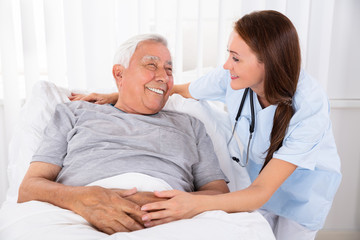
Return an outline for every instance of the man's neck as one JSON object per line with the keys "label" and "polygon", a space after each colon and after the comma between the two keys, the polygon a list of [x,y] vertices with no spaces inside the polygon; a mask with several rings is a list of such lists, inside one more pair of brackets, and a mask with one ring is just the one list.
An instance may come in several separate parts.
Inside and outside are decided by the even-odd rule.
{"label": "man's neck", "polygon": [[119,100],[118,100],[114,106],[116,108],[123,112],[133,114],[141,114],[128,107]]}
{"label": "man's neck", "polygon": [[146,115],[153,115],[159,113],[157,112],[149,112],[149,113],[145,111],[141,112],[138,110],[137,110],[134,108],[129,107],[129,104],[125,104],[119,100],[118,100],[114,107],[125,113],[133,114]]}

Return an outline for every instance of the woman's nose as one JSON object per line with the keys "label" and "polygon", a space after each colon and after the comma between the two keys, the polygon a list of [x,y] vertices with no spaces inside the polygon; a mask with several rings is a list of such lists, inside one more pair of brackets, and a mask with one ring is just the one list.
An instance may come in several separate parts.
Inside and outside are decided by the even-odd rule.
{"label": "woman's nose", "polygon": [[224,69],[229,70],[231,69],[230,57],[229,56],[223,66]]}

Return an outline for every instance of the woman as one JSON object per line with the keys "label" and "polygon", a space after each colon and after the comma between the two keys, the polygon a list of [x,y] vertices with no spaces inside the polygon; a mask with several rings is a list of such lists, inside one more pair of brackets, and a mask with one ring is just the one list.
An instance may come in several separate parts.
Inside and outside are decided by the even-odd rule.
{"label": "woman", "polygon": [[252,181],[251,185],[245,189],[215,196],[193,195],[175,190],[155,193],[159,197],[171,198],[166,201],[143,205],[142,210],[150,212],[142,217],[148,227],[178,219],[192,217],[204,211],[220,209],[229,212],[252,211],[258,209],[270,223],[277,239],[314,239],[317,231],[321,228],[330,209],[333,198],[341,180],[340,164],[331,127],[327,97],[315,80],[301,70],[301,57],[298,37],[294,26],[287,17],[276,11],[259,11],[244,16],[236,22],[228,44],[229,57],[222,68],[218,68],[201,78],[188,84],[175,86],[173,91],[183,96],[198,99],[225,101],[234,127],[234,132],[245,146],[243,156],[240,160],[235,157],[233,159],[246,168]]}

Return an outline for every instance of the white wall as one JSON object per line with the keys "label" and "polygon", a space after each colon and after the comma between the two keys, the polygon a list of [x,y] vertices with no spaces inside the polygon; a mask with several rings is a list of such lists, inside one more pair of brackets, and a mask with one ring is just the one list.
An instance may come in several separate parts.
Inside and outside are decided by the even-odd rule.
{"label": "white wall", "polygon": [[360,231],[360,143],[359,139],[360,131],[360,76],[359,74],[360,62],[359,58],[360,54],[360,1],[356,0],[335,0],[334,22],[331,43],[329,78],[327,91],[333,106],[340,106],[341,108],[332,108],[331,116],[335,138],[342,163],[342,167],[343,179],[326,222],[325,229],[341,230]]}
{"label": "white wall", "polygon": [[331,115],[335,139],[338,147],[338,151],[341,158],[343,178],[335,198],[333,205],[326,222],[325,229],[340,230],[338,229],[355,230],[360,231],[360,162],[360,141],[358,140],[360,132],[360,108],[348,108],[344,109],[333,108]]}
{"label": "white wall", "polygon": [[7,150],[5,142],[5,138],[4,119],[4,113],[2,104],[0,104],[0,203],[2,203],[5,199],[5,192],[8,186],[7,176],[6,172],[7,164],[6,154]]}
{"label": "white wall", "polygon": [[336,0],[335,5],[334,20],[331,49],[329,78],[328,89],[328,94],[331,99],[360,99],[360,77],[359,73],[360,63],[360,0]]}

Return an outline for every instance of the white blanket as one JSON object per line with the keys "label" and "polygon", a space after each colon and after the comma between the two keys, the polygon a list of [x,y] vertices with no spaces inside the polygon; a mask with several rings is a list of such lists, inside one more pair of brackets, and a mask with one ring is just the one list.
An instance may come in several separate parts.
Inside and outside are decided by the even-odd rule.
{"label": "white blanket", "polygon": [[[177,239],[192,240],[207,239],[209,240],[228,239],[226,240],[237,239],[255,240],[260,239],[275,239],[267,222],[260,213],[256,212],[248,213],[235,213],[229,214],[222,211],[211,211],[200,214],[191,219],[181,220],[142,230],[129,233],[118,233],[110,235],[100,232],[93,228],[85,219],[71,211],[63,209],[47,203],[35,201],[19,204],[8,202],[5,203],[0,211],[0,239],[9,240],[15,239],[20,240],[54,240],[58,239],[77,240],[92,240],[98,239],[113,240],[117,239],[136,240],[166,240]],[[91,184],[111,188],[130,188],[135,186],[141,191],[167,190],[171,188],[165,181],[141,174],[135,173],[130,173],[101,180]]]}

